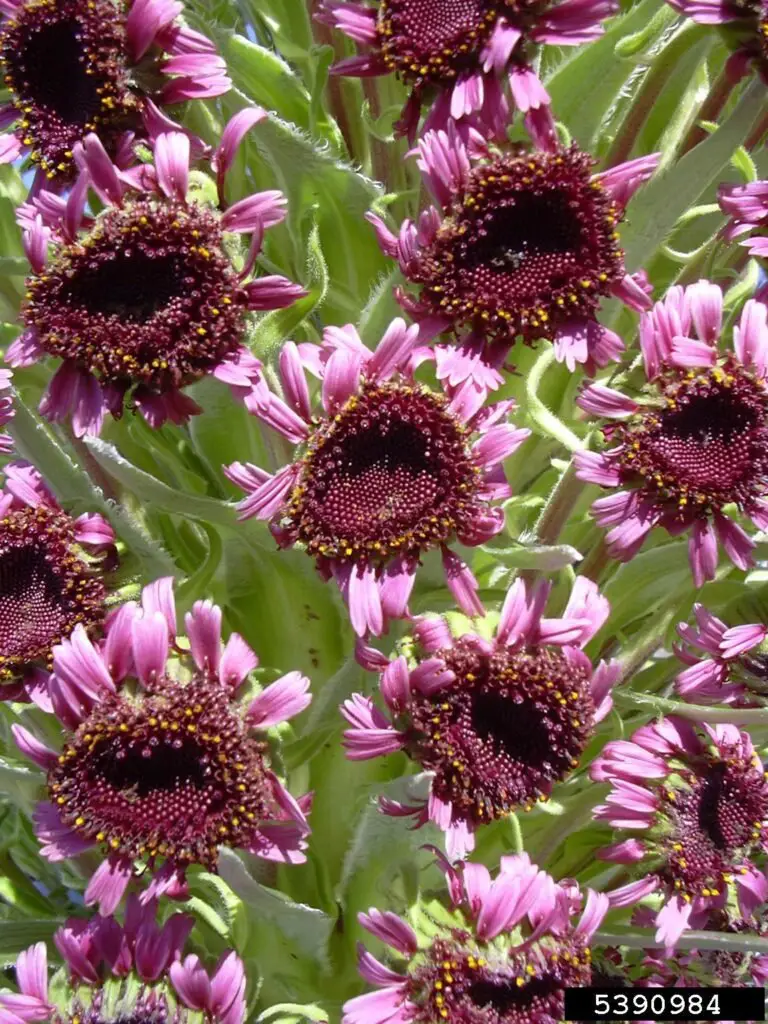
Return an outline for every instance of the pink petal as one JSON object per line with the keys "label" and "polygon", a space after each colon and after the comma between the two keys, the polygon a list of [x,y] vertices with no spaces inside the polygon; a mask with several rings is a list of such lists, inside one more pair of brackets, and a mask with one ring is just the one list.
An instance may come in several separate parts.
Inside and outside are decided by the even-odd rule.
{"label": "pink petal", "polygon": [[251,703],[245,717],[252,728],[266,729],[288,720],[303,711],[311,701],[309,690],[310,682],[308,678],[295,671],[283,676],[262,691]]}

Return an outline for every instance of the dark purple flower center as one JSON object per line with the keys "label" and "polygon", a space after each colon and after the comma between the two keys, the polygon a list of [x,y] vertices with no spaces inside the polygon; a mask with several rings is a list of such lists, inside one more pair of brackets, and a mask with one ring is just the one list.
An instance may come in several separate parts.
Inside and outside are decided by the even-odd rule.
{"label": "dark purple flower center", "polygon": [[451,82],[463,70],[479,66],[479,56],[500,16],[518,6],[509,0],[423,0],[382,0],[379,7],[378,34],[383,59],[390,69],[397,72],[403,80],[417,87],[429,84],[443,84]]}
{"label": "dark purple flower center", "polygon": [[687,769],[680,773],[686,785],[682,788],[667,786],[660,790],[665,830],[663,841],[666,861],[663,873],[679,892],[687,896],[714,895],[723,892],[728,877],[736,873],[764,843],[768,835],[768,789],[759,760],[747,761],[735,747],[727,758],[712,757],[695,771]]}
{"label": "dark purple flower center", "polygon": [[658,501],[668,504],[672,513],[685,516],[698,510],[704,513],[735,501],[747,513],[765,493],[768,470],[768,392],[763,384],[732,360],[725,365],[670,381],[663,389],[664,409],[646,411],[616,429],[612,435],[624,448],[620,460],[628,481],[641,475],[643,487]]}
{"label": "dark purple flower center", "polygon": [[128,86],[125,27],[122,6],[107,0],[27,0],[6,24],[0,42],[0,54],[7,86],[21,118],[18,135],[31,149],[31,157],[50,178],[68,179],[73,175],[72,149],[90,131],[96,132],[108,149],[113,149],[120,134],[136,123],[138,105]]}
{"label": "dark purple flower center", "polygon": [[310,554],[355,562],[380,561],[397,554],[414,555],[455,535],[469,534],[481,506],[476,494],[480,484],[479,469],[471,453],[466,428],[448,411],[445,399],[423,387],[396,383],[377,384],[365,383],[358,394],[350,398],[334,418],[320,423],[310,439],[298,484],[280,520],[281,525],[306,545]]}
{"label": "dark purple flower center", "polygon": [[145,199],[102,214],[86,241],[63,247],[42,274],[30,277],[23,313],[24,323],[35,328],[47,353],[74,361],[122,393],[135,384],[160,392],[183,386],[203,376],[239,347],[243,324],[245,297],[222,246],[222,236],[216,215],[196,203]]}
{"label": "dark purple flower center", "polygon": [[473,944],[467,933],[455,932],[453,940],[437,939],[425,954],[425,963],[419,965],[410,975],[408,998],[417,1008],[413,1019],[416,1024],[500,1024],[557,1024],[563,1017],[565,987],[576,987],[590,984],[591,958],[589,949],[582,944],[544,940],[522,954],[505,949],[498,941],[485,949]]}
{"label": "dark purple flower center", "polygon": [[199,863],[212,868],[216,863],[218,845],[248,846],[260,821],[273,816],[276,809],[266,773],[263,744],[252,737],[224,688],[218,682],[197,678],[185,686],[165,679],[139,701],[119,694],[100,702],[66,745],[56,767],[48,773],[49,792],[65,823],[85,838],[104,845],[108,850],[153,861],[160,856],[182,864]]}
{"label": "dark purple flower center", "polygon": [[409,703],[410,723],[408,747],[412,757],[434,773],[433,793],[453,806],[455,819],[467,819],[475,826],[495,819],[521,805],[528,809],[548,796],[554,784],[575,768],[593,729],[594,709],[589,678],[582,668],[570,663],[559,649],[542,648],[518,651],[498,647],[491,655],[480,652],[470,639],[463,638],[438,654],[456,675],[455,682],[428,697],[414,693]]}
{"label": "dark purple flower center", "polygon": [[470,322],[485,334],[507,339],[519,334],[527,341],[553,336],[554,330],[564,322],[581,317],[593,318],[600,299],[625,272],[616,227],[623,215],[606,191],[591,178],[591,158],[574,147],[556,154],[544,153],[502,157],[474,169],[465,191],[455,199],[434,241],[408,267],[408,278],[423,285],[419,298],[437,314],[454,320],[456,324]]}
{"label": "dark purple flower center", "polygon": [[7,682],[26,668],[36,664],[50,665],[52,647],[69,635],[79,622],[88,628],[96,626],[103,618],[104,583],[80,557],[76,550],[72,520],[66,514],[40,506],[9,512],[0,522],[0,682]]}

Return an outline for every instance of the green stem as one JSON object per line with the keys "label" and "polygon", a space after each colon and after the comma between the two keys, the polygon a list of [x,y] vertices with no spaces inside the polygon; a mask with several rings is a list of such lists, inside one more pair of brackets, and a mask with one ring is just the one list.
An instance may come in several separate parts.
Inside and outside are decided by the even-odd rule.
{"label": "green stem", "polygon": [[546,504],[536,525],[536,532],[539,543],[549,545],[556,543],[560,533],[585,487],[585,483],[578,478],[572,461],[561,475]]}
{"label": "green stem", "polygon": [[648,694],[620,690],[615,694],[619,702],[640,706],[652,707],[655,711],[666,714],[672,714],[692,721],[716,724],[731,724],[756,727],[768,725],[768,708],[723,708],[690,704]]}
{"label": "green stem", "polygon": [[692,24],[685,26],[672,41],[658,56],[655,62],[648,70],[631,107],[616,136],[605,161],[606,169],[626,161],[630,155],[640,132],[665,86],[675,70],[679,54],[690,46],[690,34],[695,30]]}
{"label": "green stem", "polygon": [[610,561],[610,557],[604,537],[601,537],[591,550],[579,567],[579,575],[587,577],[596,583],[600,583],[600,578],[604,570]]}
{"label": "green stem", "polygon": [[[698,950],[703,949],[723,951],[768,953],[768,939],[753,935],[740,935],[725,933],[692,930],[684,933],[676,942],[676,950],[685,949]],[[655,940],[653,930],[644,933],[626,934],[620,933],[596,932],[592,941],[593,947],[604,946],[622,946],[635,949],[664,948],[664,943]]]}
{"label": "green stem", "polygon": [[682,156],[701,142],[707,137],[708,133],[701,125],[700,121],[716,121],[733,89],[735,84],[724,69],[711,85],[710,90],[701,107],[698,119],[690,129],[683,143],[680,154]]}
{"label": "green stem", "polygon": [[554,349],[550,347],[544,349],[529,372],[526,383],[526,395],[529,417],[540,433],[558,440],[570,452],[583,449],[585,445],[584,441],[568,428],[537,396],[545,372],[555,361]]}

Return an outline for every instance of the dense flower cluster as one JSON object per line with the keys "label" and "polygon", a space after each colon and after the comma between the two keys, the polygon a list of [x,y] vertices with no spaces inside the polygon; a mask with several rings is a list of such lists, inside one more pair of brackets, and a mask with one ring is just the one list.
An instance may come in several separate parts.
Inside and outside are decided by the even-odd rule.
{"label": "dense flower cluster", "polygon": [[547,0],[543,3],[511,0],[383,0],[370,5],[364,0],[322,0],[320,17],[343,32],[364,50],[362,55],[338,62],[333,69],[336,74],[365,77],[395,73],[411,90],[397,129],[412,140],[418,129],[422,105],[430,108],[423,130],[444,127],[450,120],[466,122],[484,131],[504,137],[511,109],[524,113],[530,133],[547,140],[554,135],[549,96],[532,66],[533,53],[539,45],[574,46],[602,35],[601,21],[617,11],[615,0]]}
{"label": "dense flower cluster", "polygon": [[586,900],[575,884],[557,883],[524,855],[502,857],[495,879],[482,864],[464,864],[456,870],[445,864],[453,921],[442,926],[428,942],[408,922],[389,911],[370,910],[359,917],[363,927],[394,950],[398,957],[397,970],[383,964],[361,946],[359,957],[360,973],[380,990],[351,1000],[345,1006],[343,1024],[385,1024],[398,1019],[428,1024],[441,1024],[446,1020],[476,1024],[553,1024],[563,1018],[564,989],[591,983],[591,953],[589,942],[609,907],[607,896],[588,890]]}
{"label": "dense flower cluster", "polygon": [[[334,577],[348,606],[353,629],[361,637],[385,633],[389,618],[404,618],[421,554],[434,547],[441,550],[446,582],[459,606],[469,614],[483,614],[475,579],[467,565],[447,545],[456,539],[468,546],[483,544],[504,528],[501,510],[490,504],[511,494],[501,464],[530,434],[505,422],[514,404],[509,400],[481,409],[464,395],[435,391],[413,380],[406,372],[419,330],[395,319],[373,352],[363,344],[354,326],[326,329],[322,346],[285,344],[280,355],[280,370],[286,401],[274,394],[245,401],[255,415],[299,448],[293,462],[273,475],[254,465],[235,463],[226,474],[249,494],[240,505],[241,516],[266,519],[281,547],[301,543],[326,578]],[[322,383],[322,412],[313,414],[306,373],[316,375]]]}
{"label": "dense flower cluster", "polygon": [[160,928],[156,922],[156,900],[142,906],[134,896],[129,899],[123,924],[111,916],[69,920],[55,932],[54,942],[67,976],[49,985],[47,946],[41,941],[20,954],[14,967],[19,993],[0,992],[0,1013],[6,1023],[45,1021],[54,1024],[102,1024],[106,1021],[141,1021],[152,1024],[173,1020],[175,1024],[192,1024],[200,1011],[209,1024],[244,1024],[246,1010],[244,964],[232,950],[223,956],[211,977],[195,954],[180,959],[186,940],[195,922],[192,916],[175,912]]}
{"label": "dense flower cluster", "polygon": [[640,865],[640,879],[610,893],[612,906],[627,906],[652,893],[659,892],[664,900],[655,918],[658,940],[671,950],[695,913],[721,907],[725,900],[737,901],[741,916],[746,916],[768,896],[763,854],[768,850],[768,780],[749,736],[731,725],[704,726],[701,732],[683,718],[666,718],[636,731],[630,740],[610,742],[591,767],[590,774],[597,781],[609,782],[612,788],[604,804],[595,808],[595,818],[609,823],[620,834],[631,833],[600,852],[601,857],[621,864]]}

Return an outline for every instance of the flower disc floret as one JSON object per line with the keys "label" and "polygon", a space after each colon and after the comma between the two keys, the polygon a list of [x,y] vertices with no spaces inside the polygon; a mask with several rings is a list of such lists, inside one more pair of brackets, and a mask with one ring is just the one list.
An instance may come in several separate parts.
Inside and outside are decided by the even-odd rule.
{"label": "flower disc floret", "polygon": [[97,903],[105,914],[115,910],[140,860],[152,877],[145,899],[166,892],[184,893],[187,868],[196,865],[215,871],[220,846],[243,848],[266,859],[292,863],[303,861],[309,797],[294,801],[272,771],[266,729],[299,713],[309,702],[307,678],[288,672],[247,704],[237,700],[237,692],[258,660],[237,633],[221,648],[221,610],[209,602],[196,602],[186,620],[189,650],[176,644],[175,608],[170,578],[145,587],[140,608],[130,602],[109,619],[103,643],[96,649],[79,627],[55,652],[50,694],[53,707],[67,731],[61,751],[52,751],[21,726],[13,727],[19,748],[46,771],[49,801],[40,805],[34,818],[45,856],[56,862],[96,845],[107,855],[86,889],[86,903]]}
{"label": "flower disc floret", "polygon": [[608,781],[613,788],[605,804],[595,808],[595,817],[621,829],[632,828],[632,838],[618,841],[600,853],[605,859],[638,864],[643,872],[642,880],[611,893],[611,900],[620,907],[658,889],[666,901],[656,916],[657,936],[670,948],[688,925],[692,914],[712,908],[722,908],[735,890],[741,913],[748,913],[768,895],[768,883],[759,865],[768,846],[768,780],[748,735],[731,726],[704,727],[701,733],[685,720],[670,718],[638,730],[630,741],[610,742],[590,770],[595,781]]}
{"label": "flower disc floret", "polygon": [[346,1002],[342,1024],[382,1024],[398,1018],[420,1024],[558,1024],[564,1016],[564,988],[588,985],[592,978],[590,940],[608,908],[608,898],[588,890],[585,900],[575,883],[557,883],[531,863],[527,855],[503,857],[495,880],[482,864],[465,864],[454,870],[440,855],[438,863],[447,875],[451,907],[436,910],[434,902],[423,911],[426,918],[439,913],[429,934],[422,934],[394,913],[371,909],[360,917],[361,925],[394,950],[391,967],[381,963],[361,946],[358,964],[361,975],[379,989]]}
{"label": "flower disc floret", "polygon": [[486,947],[473,941],[471,934],[457,931],[450,940],[438,939],[425,951],[423,961],[411,971],[408,988],[408,999],[417,1009],[412,1019],[417,1024],[440,1024],[448,1020],[459,1024],[538,1024],[562,1019],[564,989],[588,986],[591,980],[591,951],[585,943],[561,941],[548,937],[537,943],[531,951],[514,953],[498,941]]}
{"label": "flower disc floret", "polygon": [[25,150],[38,170],[38,181],[53,181],[59,186],[71,183],[77,172],[75,149],[90,131],[97,133],[109,154],[126,161],[134,134],[148,131],[164,119],[157,106],[219,95],[230,88],[225,65],[208,39],[181,24],[178,17],[181,6],[152,0],[8,0],[3,7],[7,16],[0,30],[0,63],[11,100],[3,123],[14,125],[14,136],[6,136],[0,151],[2,162],[14,160]]}
{"label": "flower disc floret", "polygon": [[424,768],[433,772],[432,791],[439,800],[453,808],[454,817],[466,819],[471,828],[490,822],[521,806],[529,810],[539,800],[546,801],[554,783],[571,773],[593,731],[595,708],[590,688],[590,674],[580,665],[569,662],[562,650],[545,648],[516,651],[498,647],[491,652],[483,651],[469,638],[459,638],[453,646],[436,653],[456,679],[432,695],[415,692],[411,700],[405,750]]}
{"label": "flower disc floret", "polygon": [[49,178],[73,175],[73,147],[89,131],[98,133],[107,149],[114,152],[123,133],[137,123],[141,105],[131,90],[126,54],[127,44],[125,25],[113,0],[94,0],[88,4],[80,0],[39,0],[21,5],[16,15],[5,24],[0,41],[0,57],[5,73],[4,80],[22,117],[23,144],[31,147],[31,158]]}
{"label": "flower disc floret", "polygon": [[489,0],[381,0],[377,16],[376,33],[383,60],[388,69],[398,74],[403,81],[416,88],[428,85],[448,85],[461,73],[477,65],[479,54],[486,44],[501,13],[505,14],[520,6],[512,0],[494,3]]}
{"label": "flower disc floret", "polygon": [[623,487],[617,494],[596,501],[592,511],[600,524],[611,527],[607,537],[608,551],[624,561],[634,556],[653,526],[661,526],[674,535],[690,530],[689,555],[696,586],[715,576],[718,539],[730,559],[741,569],[752,564],[753,541],[724,511],[733,505],[759,529],[768,527],[768,390],[765,373],[768,366],[768,330],[765,305],[749,299],[734,330],[734,351],[720,355],[716,347],[722,324],[722,294],[719,287],[703,281],[685,289],[674,287],[641,322],[641,344],[649,385],[636,399],[601,385],[589,386],[578,399],[582,409],[612,420],[603,430],[612,446],[601,453],[581,452],[574,455],[579,478],[608,487]]}
{"label": "flower disc floret", "polygon": [[280,519],[280,529],[294,533],[310,554],[358,563],[367,559],[377,565],[400,554],[410,558],[459,534],[471,533],[474,518],[483,511],[477,496],[482,471],[470,448],[468,428],[448,409],[448,399],[422,386],[391,381],[383,383],[363,382],[358,394],[352,395],[331,420],[319,423],[307,442],[307,450],[301,461],[299,480]]}
{"label": "flower disc floret", "polygon": [[657,380],[659,395],[658,405],[647,407],[626,421],[616,425],[610,439],[620,448],[617,460],[622,483],[637,482],[661,503],[667,503],[673,516],[690,506],[704,516],[733,503],[748,511],[765,495],[765,480],[768,475],[768,391],[763,380],[743,368],[732,354],[720,365],[694,373],[669,373]]}
{"label": "flower disc floret", "polygon": [[112,695],[99,702],[64,747],[58,761],[48,774],[48,790],[52,803],[59,807],[62,822],[80,836],[124,857],[147,859],[151,865],[159,857],[171,858],[180,868],[194,863],[215,868],[220,842],[236,847],[249,845],[255,823],[274,816],[276,809],[268,778],[264,744],[250,734],[246,723],[219,682],[199,677],[182,686],[172,680],[160,680],[139,704],[123,693]]}
{"label": "flower disc floret", "polygon": [[[0,683],[9,684],[52,668],[53,648],[80,626],[91,635],[98,631],[104,617],[107,588],[94,555],[112,551],[114,536],[108,524],[98,515],[74,519],[61,509],[37,472],[25,463],[12,463],[5,467],[7,478],[5,489],[0,492]],[[8,694],[18,696],[14,688]]]}

